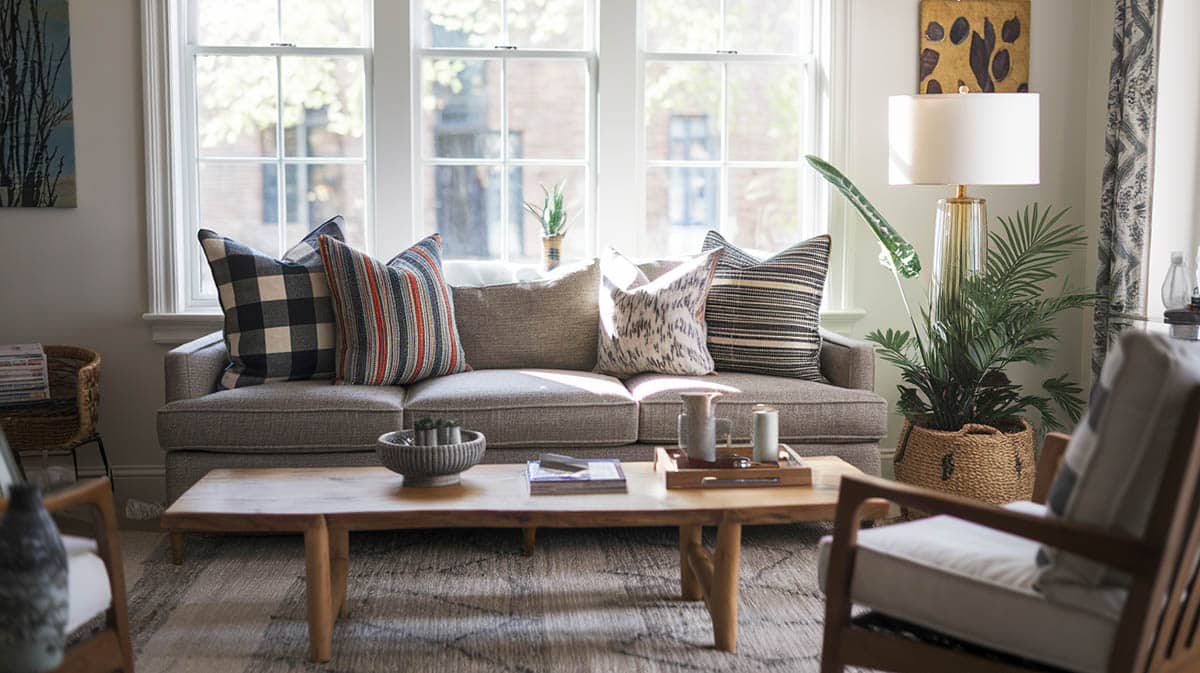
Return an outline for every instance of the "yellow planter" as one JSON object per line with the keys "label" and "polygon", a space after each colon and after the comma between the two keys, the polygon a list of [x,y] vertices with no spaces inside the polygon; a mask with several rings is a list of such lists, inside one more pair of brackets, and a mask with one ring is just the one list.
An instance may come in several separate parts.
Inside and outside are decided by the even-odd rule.
{"label": "yellow planter", "polygon": [[544,236],[542,240],[543,242],[543,261],[545,270],[549,271],[559,266],[562,259],[562,245],[564,236],[560,235],[558,236]]}

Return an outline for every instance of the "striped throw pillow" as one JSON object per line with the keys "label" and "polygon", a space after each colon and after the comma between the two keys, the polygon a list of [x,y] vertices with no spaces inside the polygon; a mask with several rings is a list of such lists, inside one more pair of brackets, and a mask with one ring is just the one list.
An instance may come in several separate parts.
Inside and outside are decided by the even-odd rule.
{"label": "striped throw pillow", "polygon": [[224,316],[224,337],[230,361],[217,384],[222,390],[280,381],[332,377],[334,368],[335,326],[329,290],[317,244],[319,236],[342,240],[343,217],[336,216],[316,228],[278,259],[206,229],[198,231],[198,239],[209,264]]}
{"label": "striped throw pillow", "polygon": [[452,297],[442,272],[440,236],[435,234],[422,240],[385,264],[333,238],[320,237],[320,250],[329,282],[337,324],[338,343],[335,364],[337,384],[405,385],[424,379],[468,370],[456,326]]}
{"label": "striped throw pillow", "polygon": [[752,256],[729,242],[717,232],[711,230],[704,239],[703,250],[724,249],[708,296],[706,312],[708,347],[718,371],[736,371],[823,381],[819,367],[819,313],[829,261],[831,238],[825,234],[799,243],[765,260]]}

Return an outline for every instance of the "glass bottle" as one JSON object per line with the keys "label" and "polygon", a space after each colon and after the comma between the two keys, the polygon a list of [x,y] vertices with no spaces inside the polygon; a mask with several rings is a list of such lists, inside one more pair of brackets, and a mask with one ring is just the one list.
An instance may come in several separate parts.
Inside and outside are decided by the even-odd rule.
{"label": "glass bottle", "polygon": [[[1162,302],[1167,310],[1181,309],[1187,307],[1191,299],[1191,288],[1183,259],[1183,253],[1179,251],[1171,252],[1171,263],[1162,286]],[[1196,274],[1200,277],[1200,268]]]}

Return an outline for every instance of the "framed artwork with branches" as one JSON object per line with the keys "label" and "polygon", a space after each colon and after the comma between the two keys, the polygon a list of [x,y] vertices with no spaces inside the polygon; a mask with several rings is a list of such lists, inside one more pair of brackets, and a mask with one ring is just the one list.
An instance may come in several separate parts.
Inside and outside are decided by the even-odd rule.
{"label": "framed artwork with branches", "polygon": [[76,186],[68,0],[0,0],[0,207],[76,207]]}

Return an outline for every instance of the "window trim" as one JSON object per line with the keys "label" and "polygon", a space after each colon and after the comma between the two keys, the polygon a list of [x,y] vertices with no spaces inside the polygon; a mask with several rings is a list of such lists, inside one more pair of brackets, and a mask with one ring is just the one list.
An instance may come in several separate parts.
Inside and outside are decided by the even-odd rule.
{"label": "window trim", "polygon": [[[180,0],[141,0],[145,145],[146,231],[148,306],[144,317],[155,343],[176,344],[221,328],[221,316],[216,307],[187,311],[179,290],[179,270],[183,268],[181,254],[189,238],[183,235],[183,206],[177,189],[183,184],[180,111],[178,106]],[[594,240],[588,242],[597,249],[605,222],[644,222],[644,204],[629,195],[644,190],[637,155],[642,142],[634,140],[643,130],[639,67],[643,33],[636,1],[597,0],[594,5],[596,69],[593,111],[596,119],[592,155],[596,180],[591,200]],[[379,222],[415,216],[414,186],[418,178],[413,158],[420,130],[412,117],[414,97],[419,99],[420,80],[414,78],[414,41],[420,28],[406,3],[376,1],[365,19],[371,36],[375,25],[395,26],[394,35],[408,38],[373,41],[373,72],[395,72],[395,78],[374,78],[368,119],[375,139],[368,160],[373,167],[372,184],[395,186],[367,195],[375,212],[367,236],[377,250],[399,250],[412,242],[416,226],[379,226]],[[849,114],[851,33],[851,11],[843,1],[814,0],[820,18],[830,29],[814,50],[826,76],[816,78],[822,112],[814,127],[826,146],[823,154],[839,166],[848,158],[846,124]],[[825,195],[818,216],[827,221],[834,242],[822,325],[835,331],[848,332],[866,313],[852,306],[853,274],[848,273],[850,238],[861,232],[850,209],[823,186],[816,193]],[[604,233],[603,242],[630,250],[638,246],[639,227],[622,227]],[[381,119],[394,120],[387,124],[374,123]]]}

